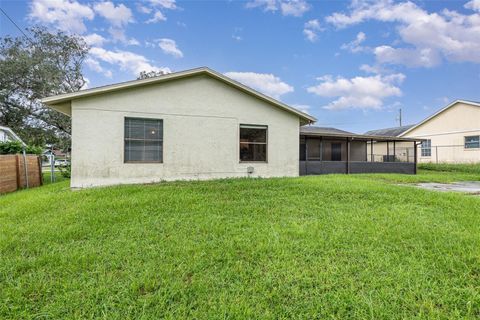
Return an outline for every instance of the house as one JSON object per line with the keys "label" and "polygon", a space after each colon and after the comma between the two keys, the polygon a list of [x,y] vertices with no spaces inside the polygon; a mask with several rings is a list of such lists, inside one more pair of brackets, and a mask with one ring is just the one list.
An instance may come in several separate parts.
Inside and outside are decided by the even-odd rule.
{"label": "house", "polygon": [[0,142],[14,141],[18,141],[24,144],[22,140],[9,128],[5,126],[0,126]]}
{"label": "house", "polygon": [[[44,98],[43,103],[72,117],[71,187],[83,187],[131,183],[148,183],[166,180],[222,178],[231,177],[292,177],[301,174],[315,174],[339,171],[338,166],[345,168],[345,173],[358,171],[351,160],[359,159],[371,161],[365,154],[357,155],[357,146],[363,152],[373,137],[359,136],[347,132],[323,133],[305,126],[316,122],[315,118],[256,91],[208,68],[199,68],[150,78],[121,83]],[[317,164],[311,158],[314,148],[310,147],[305,160],[300,160],[300,141],[307,140],[306,146],[323,137],[324,155],[333,154],[330,161],[321,158]],[[392,137],[396,140],[415,142],[411,139]],[[388,137],[374,137],[379,141],[385,141]],[[335,167],[335,171],[329,171],[327,166]],[[310,170],[315,166],[323,170]],[[340,145],[334,143],[341,139]]]}
{"label": "house", "polygon": [[231,177],[269,177],[298,176],[299,155],[298,150],[299,129],[301,125],[315,122],[315,118],[262,94],[207,68],[199,68],[146,79],[138,80],[49,97],[41,101],[47,105],[72,117],[72,187],[82,187],[128,183],[147,183],[165,180],[222,178]]}
{"label": "house", "polygon": [[[480,103],[471,101],[461,100],[456,100],[429,117],[414,125],[370,131],[365,133],[371,135],[392,135],[403,138],[414,138],[423,139],[423,143],[419,146],[418,157],[418,162],[453,163],[476,163],[480,162]],[[378,149],[392,148],[383,143],[383,146],[378,145]]]}

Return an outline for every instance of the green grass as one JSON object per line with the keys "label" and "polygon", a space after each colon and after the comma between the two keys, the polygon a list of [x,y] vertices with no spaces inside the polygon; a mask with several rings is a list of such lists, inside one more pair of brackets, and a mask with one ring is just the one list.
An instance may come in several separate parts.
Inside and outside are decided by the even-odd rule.
{"label": "green grass", "polygon": [[[50,184],[52,183],[51,178],[51,172],[44,169],[43,173],[42,171],[43,180],[43,184]],[[67,179],[58,171],[56,171],[54,176],[55,178],[54,184],[55,183],[61,182],[67,180]]]}
{"label": "green grass", "polygon": [[480,163],[470,164],[454,164],[442,163],[438,164],[428,163],[424,163],[418,165],[419,168],[425,170],[433,171],[452,172],[460,172],[467,173],[480,174]]}
{"label": "green grass", "polygon": [[58,319],[62,318],[147,319],[173,318],[216,319],[346,319],[451,319],[480,317],[480,197],[451,193],[439,193],[397,184],[424,181],[480,180],[479,174],[422,171],[416,176],[394,175],[336,175],[278,179],[247,179],[166,183],[154,185],[127,186],[71,191],[66,181],[0,196],[0,319]]}

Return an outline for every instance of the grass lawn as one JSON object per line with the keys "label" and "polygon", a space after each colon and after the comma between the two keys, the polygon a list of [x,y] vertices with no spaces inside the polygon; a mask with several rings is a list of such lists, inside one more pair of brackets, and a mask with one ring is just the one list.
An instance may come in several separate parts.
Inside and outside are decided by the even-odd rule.
{"label": "grass lawn", "polygon": [[423,318],[448,319],[480,317],[480,197],[454,193],[440,193],[397,184],[424,181],[480,180],[479,172],[443,172],[421,170],[418,176],[394,175],[337,175],[276,179],[245,179],[198,182],[180,182],[138,186],[124,186],[74,191],[69,190],[67,181],[0,196],[0,319],[52,319],[69,318],[142,319],[178,318],[219,319],[255,318],[268,319],[290,318],[309,319],[390,319]]}

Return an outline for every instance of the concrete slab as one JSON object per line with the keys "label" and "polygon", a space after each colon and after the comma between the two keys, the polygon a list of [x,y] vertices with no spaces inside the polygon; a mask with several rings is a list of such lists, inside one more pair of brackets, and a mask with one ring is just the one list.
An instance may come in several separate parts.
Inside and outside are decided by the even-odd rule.
{"label": "concrete slab", "polygon": [[421,183],[414,185],[424,189],[440,191],[450,191],[467,193],[480,195],[480,181],[465,181],[463,182],[456,182],[448,184],[444,183]]}

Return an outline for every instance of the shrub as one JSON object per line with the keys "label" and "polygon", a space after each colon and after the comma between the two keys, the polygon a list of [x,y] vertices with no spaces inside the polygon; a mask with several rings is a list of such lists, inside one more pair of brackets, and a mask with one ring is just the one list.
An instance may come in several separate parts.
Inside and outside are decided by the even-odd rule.
{"label": "shrub", "polygon": [[62,177],[67,178],[71,178],[71,165],[70,164],[63,166],[59,166],[58,169],[59,170]]}
{"label": "shrub", "polygon": [[[0,154],[16,154],[23,153],[23,146],[21,142],[17,141],[8,141],[4,142],[0,142]],[[29,154],[35,154],[39,155],[42,154],[43,148],[39,146],[35,146],[27,145],[25,148],[26,153]]]}

